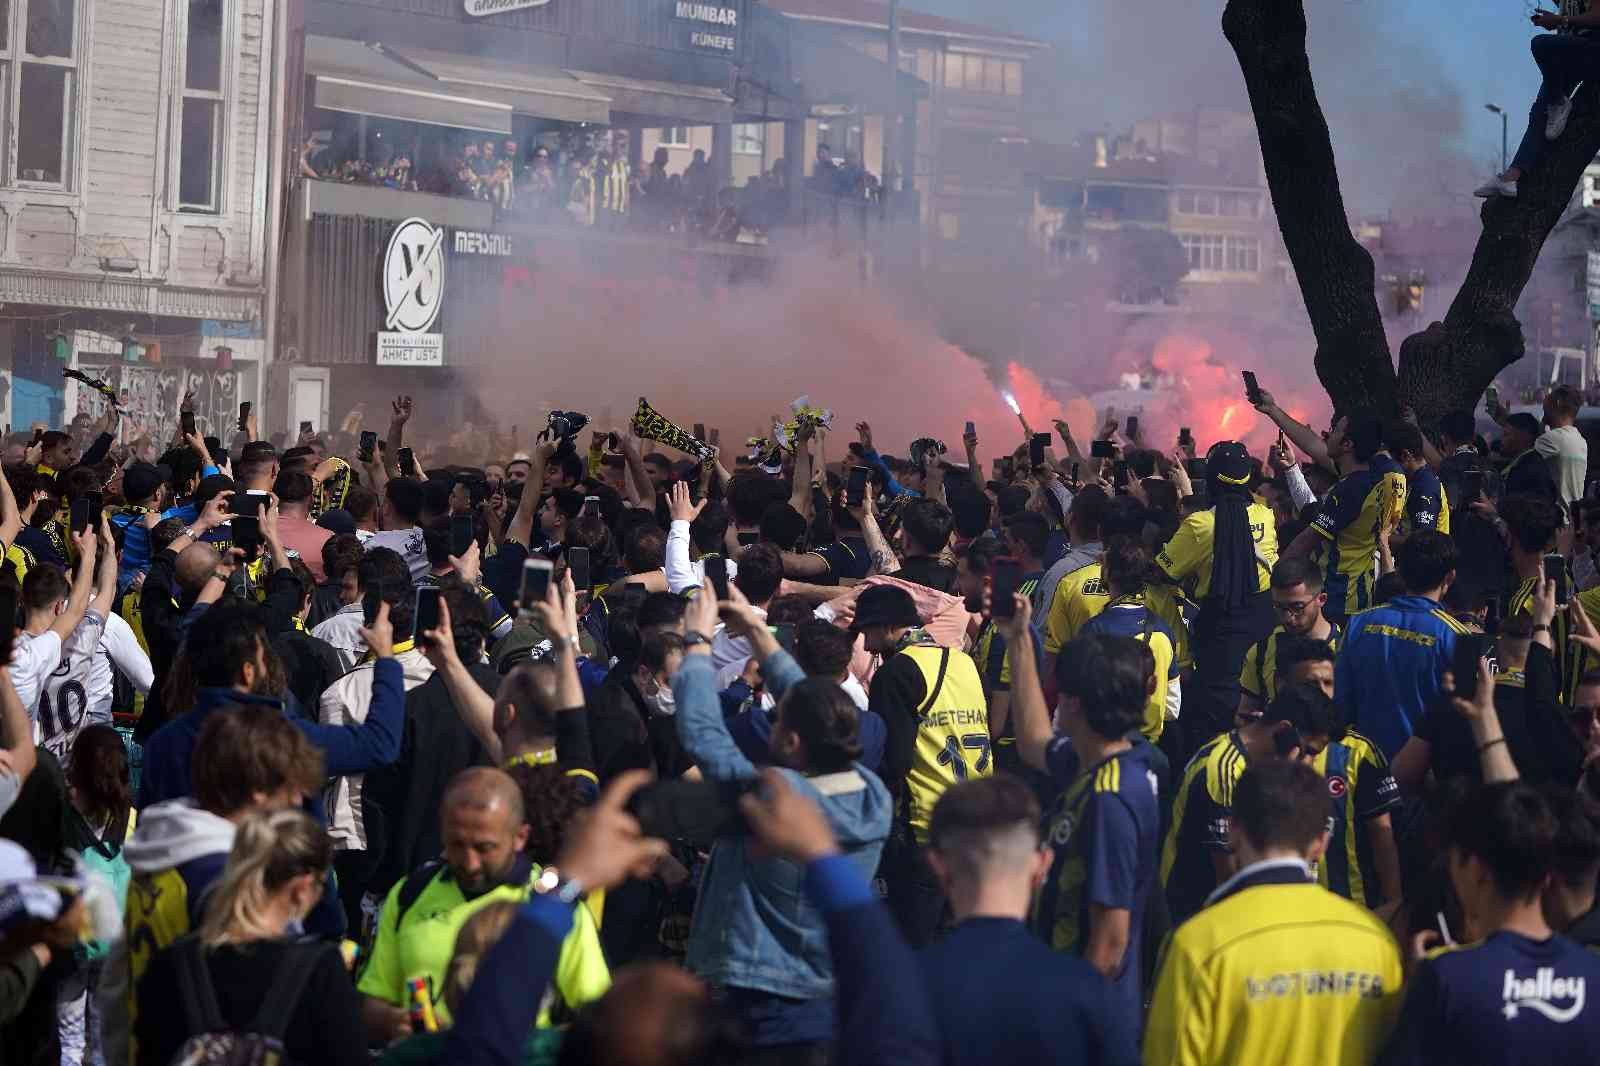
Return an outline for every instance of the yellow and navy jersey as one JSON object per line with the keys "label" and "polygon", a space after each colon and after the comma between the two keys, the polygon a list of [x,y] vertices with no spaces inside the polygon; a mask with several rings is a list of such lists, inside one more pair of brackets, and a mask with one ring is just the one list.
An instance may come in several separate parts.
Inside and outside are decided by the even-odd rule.
{"label": "yellow and navy jersey", "polygon": [[1189,637],[1189,620],[1185,611],[1193,611],[1193,605],[1176,586],[1168,584],[1149,584],[1143,594],[1143,601],[1146,607],[1166,624],[1175,644],[1175,660],[1180,670],[1191,667],[1193,663]]}
{"label": "yellow and navy jersey", "polygon": [[986,701],[979,672],[971,657],[960,651],[925,643],[905,647],[895,655],[909,657],[923,676],[925,697],[916,711],[917,731],[910,765],[907,772],[903,811],[918,843],[925,842],[932,809],[947,788],[960,781],[992,775],[992,747]]}
{"label": "yellow and navy jersey", "polygon": [[1247,755],[1236,730],[1214,737],[1197,751],[1185,769],[1175,797],[1161,859],[1160,875],[1174,924],[1199,911],[1216,885],[1213,854],[1230,852],[1229,825],[1234,788],[1247,767]]}
{"label": "yellow and navy jersey", "polygon": [[337,468],[331,476],[316,486],[311,507],[311,514],[313,521],[328,511],[343,508],[352,484],[352,470],[348,463],[341,458],[335,457]]}
{"label": "yellow and navy jersey", "polygon": [[[1155,559],[1167,575],[1182,585],[1194,600],[1203,600],[1209,592],[1214,554],[1215,512],[1210,508],[1188,515]],[[1270,571],[1279,559],[1275,520],[1270,508],[1252,498],[1247,510],[1257,567],[1257,591],[1266,591],[1270,586]]]}
{"label": "yellow and navy jersey", "polygon": [[[1567,610],[1557,610],[1551,624],[1552,656],[1555,662],[1559,700],[1564,705],[1571,705],[1579,678],[1598,660],[1581,646],[1569,640],[1570,616]],[[1534,590],[1539,577],[1531,577],[1521,582],[1507,602],[1506,617],[1520,615],[1532,616]],[[1592,589],[1578,595],[1577,599],[1592,621],[1600,616],[1600,589]],[[1569,574],[1567,587],[1571,588],[1571,578]]]}
{"label": "yellow and navy jersey", "polygon": [[1439,477],[1428,467],[1424,466],[1406,475],[1407,491],[1402,528],[1406,534],[1421,529],[1432,529],[1445,534],[1450,534],[1450,509],[1445,489]]}
{"label": "yellow and navy jersey", "polygon": [[1103,609],[1110,600],[1109,590],[1102,577],[1102,562],[1096,561],[1069,573],[1058,585],[1045,624],[1044,647],[1047,654],[1058,654],[1063,646],[1076,636],[1083,626]]}
{"label": "yellow and navy jersey", "polygon": [[1403,971],[1399,949],[1388,929],[1369,910],[1309,882],[1302,866],[1286,863],[1246,870],[1218,899],[1175,929],[1164,950],[1143,1042],[1143,1062],[1163,1066],[1214,1066],[1222,1063],[1285,1066],[1370,1066],[1378,1057],[1400,1012]]}
{"label": "yellow and navy jersey", "polygon": [[[1264,703],[1269,703],[1277,694],[1277,652],[1279,638],[1286,632],[1280,624],[1267,637],[1251,646],[1247,651],[1240,677],[1241,689]],[[1331,630],[1328,641],[1333,651],[1337,653],[1344,630],[1336,623],[1331,623]]]}
{"label": "yellow and navy jersey", "polygon": [[1325,855],[1317,868],[1318,884],[1344,897],[1373,908],[1384,901],[1377,876],[1367,823],[1400,807],[1400,794],[1386,758],[1373,742],[1355,732],[1347,732],[1342,739],[1331,743],[1312,761],[1313,768],[1323,775],[1328,787],[1330,806],[1328,825],[1331,838]]}
{"label": "yellow and navy jersey", "polygon": [[133,875],[130,879],[125,900],[123,921],[128,953],[129,975],[127,998],[131,1033],[138,1031],[134,1022],[137,1003],[135,991],[155,955],[199,926],[206,891],[220,878],[227,861],[226,851],[200,856],[177,866]]}
{"label": "yellow and navy jersey", "polygon": [[[487,623],[492,640],[498,640],[509,634],[514,624],[511,616],[500,603],[494,593],[486,585],[478,584],[476,588],[478,598],[483,606]],[[418,581],[419,586],[438,587],[442,575],[437,575],[429,573]],[[594,602],[604,604],[602,597],[604,589],[600,588],[594,594]],[[602,606],[601,610],[609,610],[607,606]]]}
{"label": "yellow and navy jersey", "polygon": [[[974,658],[979,666],[986,695],[1001,691],[1009,691],[1011,683],[1011,656],[1007,642],[992,621],[985,625],[974,651]],[[1018,593],[1026,597],[1032,597],[1043,575],[1042,571],[1024,577],[1018,586]],[[1040,642],[1036,634],[1030,630],[1036,657],[1040,650]]]}
{"label": "yellow and navy jersey", "polygon": [[1376,455],[1367,468],[1342,477],[1322,502],[1309,527],[1328,541],[1325,587],[1329,597],[1325,612],[1336,621],[1373,605],[1374,572],[1379,532],[1398,528],[1406,506],[1407,484],[1404,472],[1386,453]]}
{"label": "yellow and navy jersey", "polygon": [[1180,672],[1176,659],[1176,643],[1171,632],[1163,621],[1147,608],[1137,596],[1114,601],[1083,627],[1081,635],[1098,634],[1133,638],[1148,645],[1154,660],[1154,688],[1147,700],[1144,716],[1139,728],[1142,735],[1153,744],[1159,740],[1166,722],[1166,703],[1170,683],[1178,678]]}
{"label": "yellow and navy jersey", "polygon": [[1383,605],[1351,616],[1335,665],[1335,690],[1352,726],[1376,743],[1389,759],[1394,757],[1440,694],[1442,673],[1452,668],[1456,637],[1476,630],[1456,619],[1432,599],[1411,595],[1395,597]]}
{"label": "yellow and navy jersey", "polygon": [[1147,760],[1148,745],[1136,745],[1083,769],[1069,742],[1057,737],[1045,752],[1051,779],[1064,788],[1046,822],[1045,843],[1054,853],[1049,874],[1036,895],[1031,922],[1034,931],[1053,949],[1082,954],[1089,942],[1091,905],[1130,911],[1130,938],[1113,985],[1128,1009],[1130,1020],[1137,1018],[1143,1001],[1139,994],[1142,918],[1154,880],[1159,821],[1158,776]]}
{"label": "yellow and navy jersey", "polygon": [[5,563],[9,565],[20,586],[27,573],[36,563],[33,553],[18,544],[13,543],[7,547],[5,554]]}

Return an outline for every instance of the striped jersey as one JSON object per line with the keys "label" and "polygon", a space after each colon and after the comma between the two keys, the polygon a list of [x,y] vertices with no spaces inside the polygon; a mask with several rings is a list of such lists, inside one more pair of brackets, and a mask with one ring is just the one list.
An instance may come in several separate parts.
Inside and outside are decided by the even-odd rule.
{"label": "striped jersey", "polygon": [[1365,823],[1400,807],[1399,790],[1383,752],[1371,741],[1355,732],[1348,732],[1342,739],[1330,743],[1311,763],[1327,782],[1330,806],[1328,820],[1330,839],[1327,851],[1317,868],[1318,883],[1343,897],[1373,907],[1384,901],[1376,874],[1371,843]]}
{"label": "striped jersey", "polygon": [[1247,767],[1247,755],[1237,730],[1215,736],[1198,750],[1185,769],[1176,794],[1161,858],[1160,875],[1174,926],[1201,909],[1217,882],[1212,856],[1218,852],[1230,853],[1229,826],[1234,788]]}
{"label": "striped jersey", "polygon": [[[1277,694],[1277,654],[1279,638],[1287,631],[1280,624],[1267,637],[1251,646],[1247,652],[1240,678],[1241,689],[1264,702],[1270,702]],[[1343,629],[1336,623],[1331,623],[1331,630],[1328,641],[1336,653],[1343,635]]]}
{"label": "striped jersey", "polygon": [[1372,589],[1375,582],[1375,558],[1380,530],[1397,528],[1403,516],[1407,497],[1407,482],[1404,472],[1386,453],[1377,454],[1366,469],[1346,475],[1328,492],[1309,526],[1327,541],[1325,587],[1329,595],[1326,613],[1336,621],[1373,605]]}

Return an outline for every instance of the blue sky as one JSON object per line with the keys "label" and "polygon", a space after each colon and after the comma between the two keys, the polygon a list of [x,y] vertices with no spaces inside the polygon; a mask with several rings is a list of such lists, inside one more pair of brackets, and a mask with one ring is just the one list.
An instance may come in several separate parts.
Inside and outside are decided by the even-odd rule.
{"label": "blue sky", "polygon": [[[1453,3],[1381,4],[1368,0],[1308,0],[1309,52],[1353,207],[1374,211],[1390,205],[1385,190],[1395,187],[1396,202],[1426,190],[1460,201],[1499,154],[1500,122],[1482,108],[1487,101],[1501,104],[1510,112],[1510,139],[1513,152],[1539,79],[1527,46],[1534,33],[1526,0],[1457,0]],[[986,24],[1002,24],[1061,44],[1048,61],[1063,64],[1075,87],[1070,118],[1086,129],[1106,125],[1115,130],[1142,115],[1201,104],[1244,107],[1242,83],[1219,27],[1222,5],[1215,0],[1150,5],[1111,0],[1090,4],[1044,0],[913,0],[908,6]]]}

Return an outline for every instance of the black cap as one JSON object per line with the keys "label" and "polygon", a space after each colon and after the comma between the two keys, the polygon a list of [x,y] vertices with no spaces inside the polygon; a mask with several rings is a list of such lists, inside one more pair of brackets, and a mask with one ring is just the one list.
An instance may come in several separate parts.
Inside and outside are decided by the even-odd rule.
{"label": "black cap", "polygon": [[355,534],[358,528],[355,521],[348,511],[341,509],[332,509],[324,512],[315,522],[319,527],[335,534]]}
{"label": "black cap", "polygon": [[1249,453],[1243,444],[1232,440],[1216,443],[1208,452],[1206,458],[1208,476],[1226,485],[1241,486],[1249,483],[1254,468]]}
{"label": "black cap", "polygon": [[1519,412],[1510,415],[1505,420],[1505,425],[1518,430],[1531,436],[1539,436],[1541,432],[1541,426],[1539,421],[1533,414],[1526,412]]}
{"label": "black cap", "polygon": [[869,587],[857,598],[852,628],[858,630],[870,626],[911,627],[920,626],[922,622],[911,594],[904,589],[894,585],[882,584]]}
{"label": "black cap", "polygon": [[122,484],[124,498],[130,503],[141,502],[153,496],[162,485],[170,482],[172,475],[171,468],[143,462],[131,464],[124,472]]}

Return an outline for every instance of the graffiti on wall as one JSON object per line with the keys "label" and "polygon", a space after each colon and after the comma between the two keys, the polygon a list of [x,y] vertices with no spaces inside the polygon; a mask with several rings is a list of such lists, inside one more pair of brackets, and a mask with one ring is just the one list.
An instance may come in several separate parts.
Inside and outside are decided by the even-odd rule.
{"label": "graffiti on wall", "polygon": [[[116,388],[123,413],[123,440],[132,441],[144,437],[160,442],[169,441],[178,428],[180,404],[185,393],[193,392],[196,423],[202,435],[220,436],[225,442],[237,424],[239,379],[238,372],[120,363],[111,363],[103,366],[83,365],[78,368]],[[85,413],[97,419],[104,413],[107,398],[93,389],[77,388],[76,413]]]}

